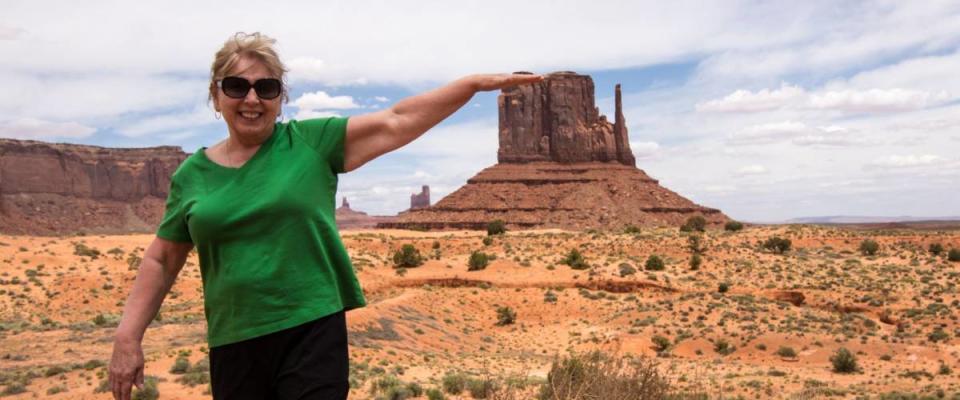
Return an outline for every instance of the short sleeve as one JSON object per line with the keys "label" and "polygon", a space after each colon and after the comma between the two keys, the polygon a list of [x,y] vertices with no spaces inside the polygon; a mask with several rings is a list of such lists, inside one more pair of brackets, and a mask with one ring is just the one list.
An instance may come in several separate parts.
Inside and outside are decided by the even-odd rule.
{"label": "short sleeve", "polygon": [[322,157],[329,163],[331,170],[338,174],[344,172],[344,143],[346,132],[348,117],[331,117],[327,118],[311,119],[297,122],[297,129],[305,142],[310,146]]}
{"label": "short sleeve", "polygon": [[172,241],[179,242],[194,242],[191,238],[186,220],[187,207],[183,199],[184,196],[182,186],[177,182],[176,175],[171,180],[169,193],[166,202],[166,206],[164,215],[156,234],[158,237]]}

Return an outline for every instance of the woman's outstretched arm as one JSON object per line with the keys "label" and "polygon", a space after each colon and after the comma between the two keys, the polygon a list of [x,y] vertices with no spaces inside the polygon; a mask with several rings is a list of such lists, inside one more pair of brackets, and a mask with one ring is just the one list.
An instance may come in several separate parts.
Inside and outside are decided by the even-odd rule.
{"label": "woman's outstretched arm", "polygon": [[541,75],[517,74],[483,74],[464,77],[439,88],[401,100],[389,109],[351,117],[348,121],[345,143],[344,170],[351,171],[379,156],[404,146],[418,137],[466,104],[476,92],[495,90],[518,85],[537,82],[543,79]]}

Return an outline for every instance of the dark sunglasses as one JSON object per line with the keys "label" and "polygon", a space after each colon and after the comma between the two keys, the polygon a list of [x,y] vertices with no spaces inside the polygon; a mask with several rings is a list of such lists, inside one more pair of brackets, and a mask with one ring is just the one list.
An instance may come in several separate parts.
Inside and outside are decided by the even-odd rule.
{"label": "dark sunglasses", "polygon": [[216,82],[225,95],[232,98],[240,99],[246,97],[251,87],[253,87],[256,93],[259,98],[268,100],[277,98],[282,92],[282,84],[280,80],[273,78],[268,78],[260,79],[251,84],[248,80],[238,77],[226,77]]}

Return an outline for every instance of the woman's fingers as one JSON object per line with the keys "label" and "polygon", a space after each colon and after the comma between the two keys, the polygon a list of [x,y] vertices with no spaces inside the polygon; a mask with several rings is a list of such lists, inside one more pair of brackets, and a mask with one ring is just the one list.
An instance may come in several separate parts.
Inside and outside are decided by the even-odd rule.
{"label": "woman's fingers", "polygon": [[543,76],[539,75],[525,74],[490,74],[488,75],[479,75],[478,83],[477,86],[479,91],[485,91],[496,90],[519,85],[535,83],[543,80]]}

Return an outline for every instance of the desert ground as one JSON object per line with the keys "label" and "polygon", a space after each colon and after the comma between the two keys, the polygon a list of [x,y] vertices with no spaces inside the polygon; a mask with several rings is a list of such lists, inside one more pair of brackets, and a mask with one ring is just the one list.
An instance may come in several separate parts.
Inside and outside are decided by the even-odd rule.
{"label": "desert ground", "polygon": [[[492,237],[481,231],[429,232],[378,230],[341,232],[370,304],[347,314],[350,340],[352,399],[421,397],[455,399],[485,398],[483,383],[501,390],[487,397],[537,398],[554,361],[596,350],[613,359],[647,359],[676,392],[701,394],[700,398],[876,398],[894,392],[949,398],[960,395],[960,293],[960,262],[948,262],[947,250],[960,247],[959,227],[865,229],[860,227],[785,225],[748,227],[735,233],[713,228],[701,234],[680,232],[675,228],[640,229],[623,232],[512,231]],[[44,237],[0,236],[0,396],[13,399],[106,399],[112,396],[104,391],[113,333],[150,235]],[[209,399],[202,289],[196,255],[192,254],[145,337],[146,373],[162,399]],[[415,268],[395,268],[394,255],[404,244],[412,244],[426,260]],[[835,373],[831,358],[843,347],[856,358],[855,372]],[[484,269],[468,271],[469,258],[475,250],[495,257]],[[780,255],[760,244],[774,236],[791,240],[791,248]],[[562,261],[576,248],[584,258],[576,270]],[[866,256],[859,248],[867,238],[880,244],[878,253]],[[663,270],[646,269],[651,254],[663,260]],[[696,270],[689,265],[695,251],[703,262]],[[941,244],[945,250],[936,256],[929,251],[931,244]],[[701,236],[701,244],[692,250],[690,236]]]}

